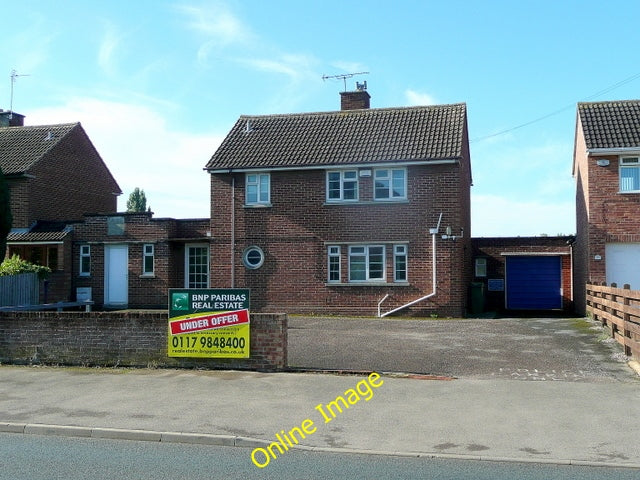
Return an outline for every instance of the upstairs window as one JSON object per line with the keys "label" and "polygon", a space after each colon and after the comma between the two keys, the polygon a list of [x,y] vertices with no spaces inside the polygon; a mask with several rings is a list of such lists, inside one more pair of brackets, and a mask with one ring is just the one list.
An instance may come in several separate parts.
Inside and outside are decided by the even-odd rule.
{"label": "upstairs window", "polygon": [[339,171],[331,171],[327,172],[327,201],[331,202],[350,201],[358,201],[358,172],[355,170],[341,170]]}
{"label": "upstairs window", "polygon": [[270,175],[267,173],[262,173],[258,174],[246,174],[246,205],[268,205],[270,202]]}
{"label": "upstairs window", "polygon": [[624,157],[620,159],[619,173],[620,179],[620,192],[636,192],[640,191],[640,158],[636,157]]}
{"label": "upstairs window", "polygon": [[403,200],[407,198],[406,187],[406,169],[376,169],[374,172],[374,200]]}

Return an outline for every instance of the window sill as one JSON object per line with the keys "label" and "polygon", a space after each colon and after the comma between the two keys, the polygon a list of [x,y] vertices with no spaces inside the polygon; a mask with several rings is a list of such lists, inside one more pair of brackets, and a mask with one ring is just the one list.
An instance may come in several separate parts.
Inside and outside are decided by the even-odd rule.
{"label": "window sill", "polygon": [[140,274],[140,278],[156,278],[155,274],[142,274],[141,276]]}
{"label": "window sill", "polygon": [[381,200],[359,201],[342,201],[340,202],[336,201],[328,202],[324,202],[323,206],[352,206],[381,205],[387,205],[406,204],[410,203],[408,199],[403,199],[401,200]]}
{"label": "window sill", "polygon": [[626,195],[627,194],[640,194],[640,190],[634,190],[632,191],[619,191],[618,194]]}
{"label": "window sill", "polygon": [[269,208],[273,206],[272,205],[271,203],[268,203],[264,204],[244,204],[244,208],[251,209]]}
{"label": "window sill", "polygon": [[326,282],[325,285],[327,287],[406,287],[412,285],[408,282]]}

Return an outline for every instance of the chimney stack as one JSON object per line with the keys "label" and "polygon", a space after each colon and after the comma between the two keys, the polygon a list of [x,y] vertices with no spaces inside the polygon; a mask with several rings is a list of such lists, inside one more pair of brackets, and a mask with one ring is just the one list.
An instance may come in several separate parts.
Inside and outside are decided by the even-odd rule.
{"label": "chimney stack", "polygon": [[7,111],[0,109],[0,127],[5,127],[24,126],[24,121],[25,115],[18,114],[9,110]]}
{"label": "chimney stack", "polygon": [[366,90],[367,86],[366,81],[363,83],[356,82],[356,91],[346,92],[341,92],[341,110],[345,110],[370,109],[370,96]]}

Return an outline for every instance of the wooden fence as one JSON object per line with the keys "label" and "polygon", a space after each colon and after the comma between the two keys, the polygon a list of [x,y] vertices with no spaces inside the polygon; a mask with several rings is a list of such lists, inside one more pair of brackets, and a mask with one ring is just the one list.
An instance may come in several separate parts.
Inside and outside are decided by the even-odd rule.
{"label": "wooden fence", "polygon": [[39,303],[39,280],[36,273],[22,273],[24,274],[0,276],[0,306],[33,305]]}
{"label": "wooden fence", "polygon": [[587,313],[592,315],[593,319],[601,322],[603,326],[608,327],[613,338],[622,345],[626,355],[632,356],[636,359],[640,359],[640,291],[631,290],[627,284],[622,288],[617,288],[616,284],[602,286],[587,284],[586,288],[587,304]]}

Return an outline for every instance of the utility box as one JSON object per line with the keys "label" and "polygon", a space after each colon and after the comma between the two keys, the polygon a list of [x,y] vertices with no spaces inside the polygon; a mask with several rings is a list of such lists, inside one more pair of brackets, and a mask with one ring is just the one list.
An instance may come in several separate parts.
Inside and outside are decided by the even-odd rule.
{"label": "utility box", "polygon": [[482,282],[471,282],[471,293],[470,297],[471,301],[471,314],[480,314],[484,312],[485,298],[485,284]]}

